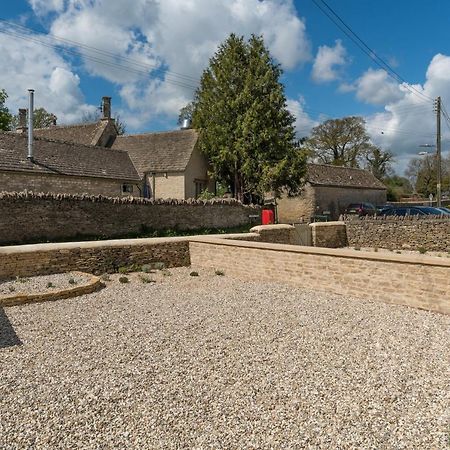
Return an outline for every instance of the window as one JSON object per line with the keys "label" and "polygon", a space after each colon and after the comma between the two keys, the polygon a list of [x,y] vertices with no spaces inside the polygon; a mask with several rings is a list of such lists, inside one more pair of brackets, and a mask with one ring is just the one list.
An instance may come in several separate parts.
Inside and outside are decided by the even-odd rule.
{"label": "window", "polygon": [[206,189],[206,181],[202,180],[196,180],[194,181],[195,185],[195,198],[198,198],[202,192]]}
{"label": "window", "polygon": [[133,185],[129,184],[123,184],[122,187],[122,193],[132,193],[133,191]]}

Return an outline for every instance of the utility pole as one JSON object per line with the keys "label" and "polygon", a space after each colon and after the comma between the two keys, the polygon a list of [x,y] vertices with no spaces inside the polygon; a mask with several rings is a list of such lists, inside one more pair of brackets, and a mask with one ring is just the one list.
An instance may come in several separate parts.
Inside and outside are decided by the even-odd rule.
{"label": "utility pole", "polygon": [[436,153],[437,187],[437,193],[436,197],[437,201],[437,207],[441,207],[441,174],[442,176],[441,167],[441,98],[442,97],[438,96],[435,101],[436,123],[437,128],[436,129]]}

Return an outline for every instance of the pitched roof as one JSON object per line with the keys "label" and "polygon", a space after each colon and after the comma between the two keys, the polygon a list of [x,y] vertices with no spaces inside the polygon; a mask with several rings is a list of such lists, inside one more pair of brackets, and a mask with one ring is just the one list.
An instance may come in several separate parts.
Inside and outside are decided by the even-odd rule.
{"label": "pitched roof", "polygon": [[27,135],[5,132],[0,132],[0,170],[41,173],[116,179],[124,181],[139,181],[140,177],[126,152],[107,148],[77,144],[40,138],[34,138],[34,156],[33,161],[27,160]]}
{"label": "pitched roof", "polygon": [[307,180],[311,185],[317,185],[347,187],[377,189],[386,189],[385,185],[380,181],[369,171],[361,169],[330,165],[320,164],[307,164]]}
{"label": "pitched roof", "polygon": [[49,139],[86,145],[97,145],[98,141],[107,125],[109,121],[103,120],[96,121],[98,122],[73,125],[53,126],[46,128],[38,128],[33,130],[34,136]]}
{"label": "pitched roof", "polygon": [[196,130],[191,129],[174,131],[118,136],[113,143],[112,148],[126,150],[138,171],[141,175],[145,172],[152,171],[158,172],[175,171],[184,171],[186,168],[198,138],[198,134]]}

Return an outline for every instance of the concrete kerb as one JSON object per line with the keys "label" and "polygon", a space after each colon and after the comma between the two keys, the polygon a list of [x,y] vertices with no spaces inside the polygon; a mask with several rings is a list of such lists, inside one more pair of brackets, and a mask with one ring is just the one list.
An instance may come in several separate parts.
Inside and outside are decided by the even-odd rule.
{"label": "concrete kerb", "polygon": [[30,303],[35,303],[47,301],[53,301],[70,298],[92,293],[99,290],[104,286],[99,277],[81,272],[75,272],[73,273],[85,276],[90,276],[89,282],[83,285],[44,293],[36,293],[24,294],[20,293],[13,295],[6,295],[0,296],[0,306],[4,307],[20,305]]}

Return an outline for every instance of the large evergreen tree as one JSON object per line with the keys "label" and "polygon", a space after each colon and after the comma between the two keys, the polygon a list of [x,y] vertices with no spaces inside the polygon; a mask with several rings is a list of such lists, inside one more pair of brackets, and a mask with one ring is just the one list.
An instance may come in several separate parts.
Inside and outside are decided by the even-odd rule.
{"label": "large evergreen tree", "polygon": [[0,89],[0,131],[7,131],[11,130],[12,119],[13,119],[8,109],[5,105],[5,102],[8,97],[7,93],[4,89]]}
{"label": "large evergreen tree", "polygon": [[264,44],[262,37],[252,36],[248,42],[233,34],[219,47],[202,76],[201,82],[193,103],[192,123],[195,128],[201,130],[199,142],[201,149],[211,162],[216,180],[233,187],[234,197],[242,200],[245,193],[264,195],[267,191],[273,191],[278,195],[284,188],[290,193],[297,193],[301,186],[301,180],[305,170],[305,159],[302,153],[295,145],[294,117],[287,111],[284,89],[279,80],[282,72],[279,65],[275,64]]}

